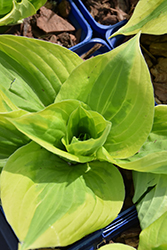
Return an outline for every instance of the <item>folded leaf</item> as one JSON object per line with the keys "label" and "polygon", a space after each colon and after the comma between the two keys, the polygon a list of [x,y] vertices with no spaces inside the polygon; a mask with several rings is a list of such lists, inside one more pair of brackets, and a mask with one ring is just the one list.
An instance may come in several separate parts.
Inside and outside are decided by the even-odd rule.
{"label": "folded leaf", "polygon": [[167,32],[166,28],[167,24],[166,13],[167,15],[167,4],[166,0],[150,0],[144,1],[146,0],[140,0],[135,8],[134,12],[132,16],[126,25],[122,27],[116,32],[112,35],[112,37],[118,35],[118,34],[129,35],[137,34],[140,30],[143,33],[157,35],[165,34]]}
{"label": "folded leaf", "polygon": [[163,215],[148,227],[141,232],[140,237],[138,250],[166,250],[167,248],[167,232],[166,228],[167,222],[167,210]]}
{"label": "folded leaf", "polygon": [[162,175],[149,173],[133,172],[133,176],[135,193],[134,195],[133,202],[137,202],[137,203],[136,207],[138,212],[138,216],[140,223],[141,228],[143,229],[147,227],[152,223],[158,219],[161,215],[167,211],[167,185],[166,187],[167,179],[167,175]]}
{"label": "folded leaf", "polygon": [[148,138],[139,151],[134,156],[122,161],[119,160],[115,162],[120,166],[127,169],[132,169],[137,171],[146,172],[150,172],[160,174],[167,174],[167,156],[166,152],[167,148],[167,140],[166,136],[167,132],[167,105],[158,105],[155,107],[155,111],[154,122],[152,130]]}
{"label": "folded leaf", "polygon": [[[0,15],[3,15],[1,19],[0,20],[0,26],[4,25],[15,24],[27,17],[31,16],[35,14],[37,10],[45,4],[46,0],[23,0],[19,1],[15,0],[9,1],[9,0],[5,3],[7,4],[0,5]],[[0,1],[4,2],[2,0]]]}
{"label": "folded leaf", "polygon": [[139,47],[139,34],[126,43],[123,44],[110,52],[104,54],[90,59],[77,66],[61,88],[56,98],[55,102],[67,99],[77,99],[89,105],[92,110],[96,111],[104,117],[104,118],[112,123],[112,127],[104,147],[113,158],[125,158],[131,156],[139,150],[147,138],[152,126],[154,109],[154,101],[153,90],[149,72],[146,64]]}
{"label": "folded leaf", "polygon": [[61,159],[33,142],[19,149],[10,157],[1,174],[1,198],[6,217],[14,230],[21,243],[19,249],[24,250],[29,249],[60,246],[66,246],[78,240],[87,234],[104,227],[112,221],[116,217],[120,210],[124,199],[124,187],[121,175],[116,167],[109,163],[105,162],[94,162],[85,164],[71,165]]}
{"label": "folded leaf", "polygon": [[40,40],[8,35],[0,35],[0,73],[1,77],[0,82],[0,89],[14,104],[20,108],[30,111],[37,111],[54,102],[54,100],[61,86],[76,66],[82,62],[82,59],[74,53],[67,49],[61,46]]}

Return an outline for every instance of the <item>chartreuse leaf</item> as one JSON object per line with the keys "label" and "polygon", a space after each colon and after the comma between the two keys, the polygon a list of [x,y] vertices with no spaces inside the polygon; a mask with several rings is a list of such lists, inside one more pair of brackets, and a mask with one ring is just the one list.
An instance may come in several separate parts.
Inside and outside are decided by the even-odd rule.
{"label": "chartreuse leaf", "polygon": [[167,13],[167,1],[165,0],[150,0],[144,1],[146,0],[140,0],[135,8],[134,12],[132,16],[125,26],[124,26],[117,31],[111,36],[115,36],[119,34],[127,35],[131,35],[136,34],[140,31],[143,33],[156,35],[165,34],[167,31],[166,26],[167,28],[167,21],[166,17]]}
{"label": "chartreuse leaf", "polygon": [[99,248],[99,250],[133,250],[136,248],[131,247],[131,246],[119,243],[112,243],[107,245],[106,245]]}
{"label": "chartreuse leaf", "polygon": [[125,160],[121,161],[117,161],[117,164],[124,168],[129,169],[131,169],[143,172],[150,172],[160,174],[167,174],[167,153],[166,155],[167,147],[167,136],[166,138],[167,130],[167,105],[158,105],[155,107],[155,111],[154,122],[152,130],[148,137],[148,138],[139,151],[133,156]]}
{"label": "chartreuse leaf", "polygon": [[21,243],[19,250],[32,249],[42,247],[51,247],[68,245],[78,240],[87,234],[104,227],[112,221],[116,217],[120,210],[124,199],[124,187],[122,178],[117,168],[110,163],[95,161],[91,163],[70,165],[65,161],[56,156],[35,143],[31,142],[16,151],[9,159],[5,166],[1,175],[1,197],[3,206],[7,219],[14,230]]}
{"label": "chartreuse leaf", "polygon": [[167,185],[166,187],[167,179],[167,175],[162,175],[149,173],[133,172],[133,178],[134,182],[135,194],[133,200],[133,202],[137,202],[137,205],[136,205],[141,228],[143,229],[147,227],[152,223],[158,219],[161,215],[167,211]]}
{"label": "chartreuse leaf", "polygon": [[13,103],[20,108],[30,111],[37,111],[54,102],[54,100],[61,86],[76,66],[82,62],[82,59],[74,53],[69,50],[58,45],[35,39],[8,35],[0,35],[0,73],[1,77],[0,82],[0,89],[11,101]]}
{"label": "chartreuse leaf", "polygon": [[148,227],[143,230],[140,235],[139,245],[138,250],[166,250],[167,248],[167,232],[166,228],[167,222],[167,211],[153,223]]}
{"label": "chartreuse leaf", "polygon": [[15,110],[17,111],[13,111],[4,113],[0,113],[0,159],[4,159],[9,157],[15,150],[23,145],[27,144],[27,143],[31,140],[19,131],[17,129],[8,119],[19,117],[27,113],[26,111],[20,110]]}
{"label": "chartreuse leaf", "polygon": [[106,160],[107,157],[104,153],[105,149],[111,158],[125,158],[131,156],[139,150],[147,138],[152,126],[154,110],[154,103],[153,90],[148,69],[139,47],[139,34],[126,43],[123,44],[110,52],[104,54],[90,59],[76,67],[61,88],[56,98],[55,102],[67,99],[77,99],[89,105],[92,110],[96,111],[104,117],[104,118],[112,123],[112,127],[103,149],[99,154],[99,158]]}
{"label": "chartreuse leaf", "polygon": [[[23,0],[19,1],[15,0],[1,0],[2,3],[0,5],[0,15],[2,16],[0,19],[0,26],[5,25],[14,24],[19,22],[23,19],[30,16],[34,15],[39,8],[45,4],[46,0]],[[2,2],[6,2],[5,4]]]}

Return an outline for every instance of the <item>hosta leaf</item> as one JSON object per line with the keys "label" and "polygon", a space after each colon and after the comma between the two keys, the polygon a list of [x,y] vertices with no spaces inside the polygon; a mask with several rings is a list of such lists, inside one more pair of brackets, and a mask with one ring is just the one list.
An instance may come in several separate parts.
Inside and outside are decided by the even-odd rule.
{"label": "hosta leaf", "polygon": [[134,12],[132,16],[126,25],[113,34],[113,36],[115,36],[119,34],[128,35],[136,34],[140,31],[143,33],[157,35],[165,34],[167,31],[167,21],[166,17],[167,13],[167,1],[165,0],[150,0],[144,1],[146,0],[140,0],[135,8]]}
{"label": "hosta leaf", "polygon": [[106,245],[98,249],[101,250],[132,250],[136,249],[132,247],[131,246],[119,243],[113,243]]}
{"label": "hosta leaf", "polygon": [[19,149],[10,157],[1,174],[1,198],[6,217],[14,230],[21,243],[20,250],[49,247],[64,246],[73,243],[87,234],[104,227],[112,221],[116,217],[120,210],[124,199],[124,187],[121,175],[118,170],[112,164],[105,162],[94,162],[85,164],[71,165],[61,159],[33,142]]}
{"label": "hosta leaf", "polygon": [[12,103],[10,99],[3,93],[3,90],[2,92],[0,88],[0,110],[1,114],[3,112],[7,112],[15,110],[18,110],[18,107]]}
{"label": "hosta leaf", "polygon": [[30,139],[26,137],[26,136],[16,129],[16,128],[8,119],[19,117],[27,113],[28,112],[26,112],[22,110],[18,110],[14,111],[6,113],[0,113],[0,159],[4,159],[9,157],[15,150],[23,145],[27,144],[30,140]]}
{"label": "hosta leaf", "polygon": [[15,119],[15,118],[9,120],[16,126],[16,128],[19,130],[31,139],[47,149],[48,150],[62,157],[71,161],[82,162],[87,162],[95,159],[95,156],[93,155],[84,156],[77,154],[68,153],[65,148],[62,142],[62,138],[66,136],[67,124],[69,117],[73,111],[82,105],[87,106],[76,100],[67,100],[57,103],[53,104],[47,107],[43,110],[36,113],[31,113]]}
{"label": "hosta leaf", "polygon": [[141,232],[140,237],[138,250],[166,250],[167,248],[167,229],[166,231],[167,224],[167,210],[164,214],[148,227]]}
{"label": "hosta leaf", "polygon": [[12,4],[13,6],[12,0],[1,0],[0,3],[0,16],[2,16],[6,14],[12,9]]}
{"label": "hosta leaf", "polygon": [[1,77],[0,82],[0,89],[14,104],[20,108],[30,111],[37,111],[43,109],[43,107],[53,103],[56,96],[61,86],[76,66],[82,62],[82,59],[77,56],[76,54],[61,46],[40,40],[8,35],[0,35],[0,73]]}
{"label": "hosta leaf", "polygon": [[[0,15],[3,15],[1,19],[0,17],[0,26],[5,25],[13,24],[17,23],[23,19],[30,16],[34,15],[39,8],[45,4],[46,0],[23,0],[19,1],[15,0],[11,1],[7,0],[9,1],[4,0],[7,2],[5,4],[1,4],[0,7]],[[2,0],[0,1],[3,2]]]}
{"label": "hosta leaf", "polygon": [[64,144],[68,152],[73,154],[76,155],[83,155],[87,156],[95,154],[98,149],[104,144],[110,131],[111,127],[111,123],[105,120],[101,115],[96,112],[89,110],[89,111],[84,109],[84,108],[80,106],[75,110],[73,111],[69,117],[67,128],[67,137],[66,135],[64,139],[63,137]]}
{"label": "hosta leaf", "polygon": [[77,67],[63,85],[55,100],[57,102],[66,99],[77,99],[86,103],[94,110],[101,114],[104,118],[112,123],[112,127],[105,145],[104,146],[111,156],[115,158],[125,158],[132,155],[138,151],[146,139],[152,127],[154,109],[153,90],[148,69],[139,47],[139,34],[126,43],[111,51],[102,55],[89,59]]}
{"label": "hosta leaf", "polygon": [[154,122],[152,130],[148,138],[139,151],[134,156],[122,161],[117,161],[117,164],[124,168],[129,169],[131,169],[143,172],[150,172],[160,174],[167,174],[167,156],[166,152],[167,148],[167,140],[166,136],[167,132],[167,105],[159,105],[155,107],[155,111]]}
{"label": "hosta leaf", "polygon": [[167,175],[152,174],[150,173],[133,172],[133,176],[135,192],[133,200],[133,202],[138,202],[136,206],[138,212],[138,216],[140,223],[141,228],[143,229],[147,227],[152,223],[158,219],[161,215],[167,211],[167,185],[166,187],[167,179]]}

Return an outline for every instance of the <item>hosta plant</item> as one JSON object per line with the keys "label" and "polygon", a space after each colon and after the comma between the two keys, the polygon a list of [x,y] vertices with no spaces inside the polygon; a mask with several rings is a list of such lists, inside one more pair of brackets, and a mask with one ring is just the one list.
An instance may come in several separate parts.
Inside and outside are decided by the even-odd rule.
{"label": "hosta plant", "polygon": [[[135,192],[134,201],[140,209],[143,201],[140,197],[153,197],[153,193],[147,191],[156,187],[157,194],[165,194],[165,189],[160,189],[165,186],[166,164],[166,127],[165,118],[166,106],[154,107],[153,89],[149,72],[147,66],[140,50],[139,33],[127,42],[112,51],[102,55],[83,61],[74,53],[60,46],[46,42],[20,37],[5,35],[0,36],[0,71],[1,75],[0,86],[0,144],[1,152],[0,156],[1,178],[1,198],[6,217],[14,230],[19,240],[19,249],[24,250],[44,247],[65,246],[77,241],[84,236],[109,224],[117,215],[122,208],[125,192],[122,177],[116,165],[123,168],[135,170],[134,175]],[[148,235],[153,238],[155,230],[150,226],[154,224],[163,230],[162,222],[166,215],[164,207],[165,201],[161,199],[162,206],[159,213],[149,226],[148,223],[149,213],[143,218],[140,250],[146,250],[145,239]],[[166,244],[163,236],[157,240],[160,246]],[[125,249],[129,247],[114,245],[105,247]],[[151,201],[144,208],[152,212]],[[141,179],[146,186],[142,190],[139,184]],[[152,180],[152,175],[157,176],[157,173],[162,175],[160,179],[156,178]],[[142,208],[139,214],[139,218],[142,218]],[[138,171],[144,172],[139,176]],[[153,200],[158,204],[157,198]],[[147,245],[151,246],[148,239]]]}
{"label": "hosta plant", "polygon": [[0,68],[1,76],[0,91],[1,95],[0,104],[1,110],[0,129],[1,163],[2,170],[1,177],[1,198],[6,217],[14,230],[20,242],[19,249],[33,249],[41,247],[66,246],[78,240],[88,234],[109,224],[117,215],[121,209],[124,199],[124,187],[122,177],[118,169],[112,164],[118,162],[119,166],[123,165],[125,159],[134,155],[142,146],[146,140],[151,130],[154,116],[154,100],[152,84],[147,66],[140,50],[139,41],[140,33],[132,39],[111,52],[83,61],[74,53],[58,45],[33,39],[4,35],[0,36]]}
{"label": "hosta plant", "polygon": [[22,21],[23,19],[32,15],[35,14],[38,9],[45,4],[46,0],[0,0],[0,26],[6,25],[10,25],[18,23]]}

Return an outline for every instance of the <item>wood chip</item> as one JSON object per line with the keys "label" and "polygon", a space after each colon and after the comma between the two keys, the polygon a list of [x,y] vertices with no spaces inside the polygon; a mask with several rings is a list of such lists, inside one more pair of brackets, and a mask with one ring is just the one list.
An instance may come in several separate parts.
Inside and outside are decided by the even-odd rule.
{"label": "wood chip", "polygon": [[47,33],[62,32],[70,32],[75,31],[75,27],[73,26],[67,21],[63,18],[61,17],[51,10],[46,8],[44,6],[40,8],[40,16],[41,17],[37,18],[37,27],[41,29],[42,30]]}

